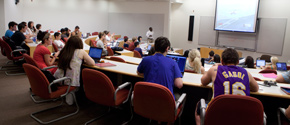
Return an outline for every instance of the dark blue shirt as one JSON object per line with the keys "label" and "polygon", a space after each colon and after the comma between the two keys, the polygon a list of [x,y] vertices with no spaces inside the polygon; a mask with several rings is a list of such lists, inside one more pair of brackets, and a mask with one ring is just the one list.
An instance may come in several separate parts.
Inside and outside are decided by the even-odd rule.
{"label": "dark blue shirt", "polygon": [[143,57],[142,50],[141,48],[135,48],[134,50],[138,51],[140,53],[141,57]]}
{"label": "dark blue shirt", "polygon": [[125,49],[127,47],[128,49],[129,45],[125,43],[124,46]]}
{"label": "dark blue shirt", "polygon": [[138,67],[137,71],[140,73],[144,73],[144,81],[149,82],[156,83],[164,86],[168,88],[174,96],[173,92],[174,82],[175,78],[182,78],[182,75],[179,68],[177,64],[173,59],[166,57],[159,53],[156,53],[156,54],[152,56],[148,56],[142,59],[142,60]]}

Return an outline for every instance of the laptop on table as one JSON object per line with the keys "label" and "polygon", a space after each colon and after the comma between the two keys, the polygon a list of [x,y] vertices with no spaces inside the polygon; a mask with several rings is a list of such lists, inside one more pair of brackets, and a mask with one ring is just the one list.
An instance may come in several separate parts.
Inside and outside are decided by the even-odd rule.
{"label": "laptop on table", "polygon": [[103,49],[101,48],[94,47],[90,47],[89,54],[90,57],[94,59],[95,63],[99,63],[99,62],[101,58]]}
{"label": "laptop on table", "polygon": [[279,71],[287,71],[287,66],[286,62],[277,62],[276,64],[278,72]]}
{"label": "laptop on table", "polygon": [[265,60],[257,60],[256,63],[256,67],[259,67],[267,65],[266,64]]}
{"label": "laptop on table", "polygon": [[186,61],[186,57],[177,56],[175,55],[168,55],[165,57],[171,58],[175,61],[176,61],[183,76],[184,73]]}

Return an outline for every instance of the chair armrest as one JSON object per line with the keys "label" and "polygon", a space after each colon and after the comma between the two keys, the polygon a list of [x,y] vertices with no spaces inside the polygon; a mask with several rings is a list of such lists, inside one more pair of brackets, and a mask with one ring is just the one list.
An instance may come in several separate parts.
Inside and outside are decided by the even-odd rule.
{"label": "chair armrest", "polygon": [[53,68],[57,68],[57,66],[55,65],[47,67],[46,67],[41,70],[47,70]]}
{"label": "chair armrest", "polygon": [[126,87],[130,85],[129,96],[128,94],[127,98],[123,103],[127,102],[129,98],[130,92],[131,94],[132,86],[131,82],[127,82],[119,86],[118,87],[115,91],[114,95],[114,99],[116,102],[116,96],[118,91],[125,88]]}
{"label": "chair armrest", "polygon": [[[201,99],[200,102],[201,107],[200,107],[199,111],[200,109],[200,119],[201,125],[205,124],[204,123],[204,120],[206,111],[206,107],[205,100],[203,99]],[[197,110],[198,110],[198,109],[197,108]]]}
{"label": "chair armrest", "polygon": [[49,93],[51,93],[51,85],[56,84],[54,83],[59,83],[60,82],[68,79],[69,81],[69,85],[65,94],[61,95],[61,97],[62,97],[68,94],[71,84],[71,80],[72,82],[71,78],[67,77],[63,77],[58,79],[57,79],[52,82],[49,84],[49,88],[47,89],[49,89]]}
{"label": "chair armrest", "polygon": [[[282,121],[281,122],[281,117],[285,117],[286,119],[286,113],[285,115],[286,109],[284,108],[280,108],[282,107],[278,108],[277,114],[278,118],[278,125],[279,125],[283,124],[281,123]],[[285,116],[280,116],[280,113],[283,115]],[[290,119],[287,120],[290,121]],[[265,117],[265,113],[264,116]],[[263,119],[265,120],[265,118]],[[264,124],[265,124],[265,123],[264,122]]]}
{"label": "chair armrest", "polygon": [[24,49],[16,49],[11,52],[11,56],[13,57],[13,53],[18,52],[22,52],[23,50],[26,54],[27,51]]}
{"label": "chair armrest", "polygon": [[266,121],[267,117],[265,113],[266,112],[263,112],[263,116],[264,116],[263,120],[263,124],[266,125]]}
{"label": "chair armrest", "polygon": [[176,101],[175,114],[176,115],[177,115],[177,111],[181,104],[182,104],[182,107],[180,113],[181,111],[180,115],[182,113],[184,106],[186,98],[186,94],[184,93],[182,93],[182,94],[178,100]]}

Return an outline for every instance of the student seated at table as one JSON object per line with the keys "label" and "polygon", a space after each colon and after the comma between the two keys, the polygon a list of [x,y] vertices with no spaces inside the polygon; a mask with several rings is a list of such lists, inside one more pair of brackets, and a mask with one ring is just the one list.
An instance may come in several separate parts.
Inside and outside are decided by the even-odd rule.
{"label": "student seated at table", "polygon": [[105,34],[103,32],[99,32],[98,36],[99,34],[99,39],[96,44],[97,47],[102,48],[103,48],[102,55],[102,56],[106,56],[108,54],[107,49],[107,43],[105,41]]}
{"label": "student seated at table", "polygon": [[247,56],[245,62],[246,68],[255,68],[254,61],[254,60],[251,56]]}
{"label": "student seated at table", "polygon": [[129,43],[128,45],[129,42],[127,37],[125,38],[124,39],[124,45],[123,46],[125,49],[129,47]]}
{"label": "student seated at table", "polygon": [[211,64],[220,63],[220,56],[217,54],[216,53],[210,61],[208,61],[210,65]]}
{"label": "student seated at table", "polygon": [[76,26],[75,29],[71,34],[72,36],[76,36],[75,35],[81,38],[82,36],[82,32],[78,29],[80,29],[79,26]]}
{"label": "student seated at table", "polygon": [[290,83],[290,70],[287,71],[287,72],[280,74],[277,76],[275,81],[279,83]]}
{"label": "student seated at table", "polygon": [[135,45],[133,44],[138,40],[134,37],[133,36],[132,41],[129,45],[129,46],[128,50],[133,51],[135,49]]}
{"label": "student seated at table", "polygon": [[17,31],[11,36],[11,40],[13,40],[16,46],[20,46],[24,49],[29,50],[29,48],[24,44],[26,43],[30,43],[34,42],[30,39],[26,37],[25,37],[24,33],[26,30],[27,26],[24,25],[24,23],[20,23],[19,25],[18,23],[18,31]]}
{"label": "student seated at table", "polygon": [[137,41],[137,42],[141,43],[142,41],[142,36],[138,36]]}
{"label": "student seated at table", "polygon": [[[64,47],[60,52],[58,58],[59,56],[58,64],[58,68],[54,75],[56,78],[60,78],[65,76],[68,77],[72,78],[72,86],[80,86],[80,82],[79,84],[80,78],[80,70],[82,62],[83,59],[85,63],[90,66],[94,66],[95,64],[94,60],[83,50],[83,44],[81,39],[77,36],[71,36],[73,37],[69,38],[67,43]],[[69,81],[65,81],[65,84],[69,83],[67,82]],[[66,71],[66,73],[64,76],[64,71]]]}
{"label": "student seated at table", "polygon": [[42,25],[41,24],[37,24],[36,27],[36,34],[35,32],[36,36],[39,32],[40,30],[41,32]]}
{"label": "student seated at table", "polygon": [[135,42],[134,45],[135,45],[135,49],[134,50],[138,51],[140,53],[141,57],[143,57],[143,53],[141,48],[140,47],[140,43],[139,42]]}
{"label": "student seated at table", "polygon": [[13,22],[15,21],[10,21],[12,22],[9,22],[8,27],[9,29],[6,31],[5,36],[7,38],[11,38],[11,37],[14,33],[14,31],[18,30],[16,29],[17,27],[17,23]]}
{"label": "student seated at table", "polygon": [[209,54],[209,58],[206,58],[205,61],[209,61],[213,59],[215,53],[213,52],[215,51],[210,51]]}
{"label": "student seated at table", "polygon": [[33,21],[29,21],[28,24],[28,31],[33,37],[37,35],[35,34],[36,32],[36,28],[34,26],[34,22]]}
{"label": "student seated at table", "polygon": [[[148,56],[142,59],[142,60],[137,69],[138,76],[139,75],[144,75],[144,81],[149,82],[150,82],[162,85],[166,87],[170,90],[174,97],[175,97],[173,90],[173,87],[182,88],[183,86],[182,75],[180,70],[177,64],[173,59],[165,57],[167,56],[168,50],[170,47],[170,41],[165,37],[158,37],[155,41],[154,47],[156,51],[156,54],[152,56]],[[178,99],[178,97],[175,98]]]}
{"label": "student seated at table", "polygon": [[194,49],[190,51],[188,55],[188,60],[186,62],[185,69],[194,71],[195,72],[199,74],[204,74],[205,71],[203,66],[201,64],[200,52],[198,50]]}
{"label": "student seated at table", "polygon": [[105,39],[107,43],[113,41],[113,38],[115,34],[113,33],[114,34],[110,34],[110,31],[105,30],[103,33],[105,34]]}
{"label": "student seated at table", "polygon": [[154,55],[155,53],[155,48],[153,47],[151,47],[148,53],[148,56]]}
{"label": "student seated at table", "polygon": [[[204,74],[201,79],[202,86],[206,86],[210,83],[212,82],[213,91],[213,95],[212,99],[220,95],[226,94],[241,95],[250,96],[250,91],[256,92],[260,89],[257,83],[249,72],[248,72],[243,68],[235,66],[239,63],[239,56],[236,50],[235,50],[231,48],[228,48],[223,51],[222,56],[222,65],[215,65],[210,68],[209,71]],[[196,108],[195,116],[196,120],[196,124],[199,125],[200,123],[200,104],[198,104]]]}
{"label": "student seated at table", "polygon": [[61,41],[61,36],[59,32],[55,32],[54,34],[55,40],[54,39],[54,43],[57,47],[59,51],[60,50],[64,47],[65,44]]}
{"label": "student seated at table", "polygon": [[[38,65],[40,69],[42,69],[46,67],[51,66],[55,63],[56,57],[58,56],[59,52],[56,52],[51,58],[51,53],[47,47],[52,44],[52,39],[50,33],[44,32],[39,32],[38,36],[37,34],[38,39],[42,40],[42,42],[36,46],[33,56],[33,58],[36,62]],[[51,68],[53,69],[49,69],[53,75],[57,68]]]}
{"label": "student seated at table", "polygon": [[276,62],[277,63],[279,61],[277,57],[273,56],[275,57],[271,57],[271,59],[270,57],[271,63],[270,65],[263,66],[260,68],[264,69],[268,69],[277,70]]}

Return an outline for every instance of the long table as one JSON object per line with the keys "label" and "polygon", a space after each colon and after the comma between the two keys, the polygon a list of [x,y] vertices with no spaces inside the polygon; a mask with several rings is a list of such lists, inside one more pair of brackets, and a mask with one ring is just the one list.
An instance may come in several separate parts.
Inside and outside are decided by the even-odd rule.
{"label": "long table", "polygon": [[[115,73],[127,75],[140,78],[142,78],[144,77],[137,74],[137,69],[138,65],[131,64],[118,62],[104,59],[105,62],[109,62],[116,65],[117,66],[105,67],[100,67],[96,66],[90,67],[96,69],[103,70]],[[251,94],[256,95],[268,96],[282,98],[290,99],[290,96],[286,94],[281,90],[280,89],[281,86],[286,87],[290,87],[290,84],[277,83],[277,86],[266,87],[261,85],[262,83],[263,82],[259,81],[258,82],[260,88],[258,92],[251,92]],[[182,79],[183,79],[183,84],[185,85],[211,89],[212,87],[211,83],[207,86],[202,86],[201,83],[201,79],[202,75],[200,74],[189,73],[185,72]]]}
{"label": "long table", "polygon": [[[30,49],[30,56],[33,57],[34,52],[36,48],[37,45],[39,45],[34,42],[30,43],[26,43],[26,44]],[[50,52],[54,52],[53,51],[52,45],[49,45],[48,48]]]}

